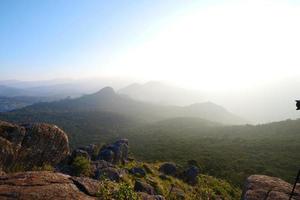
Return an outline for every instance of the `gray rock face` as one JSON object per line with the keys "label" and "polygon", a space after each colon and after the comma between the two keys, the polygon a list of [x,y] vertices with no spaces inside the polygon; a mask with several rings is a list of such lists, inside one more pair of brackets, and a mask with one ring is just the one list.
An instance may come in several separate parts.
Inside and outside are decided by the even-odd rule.
{"label": "gray rock face", "polygon": [[46,164],[55,165],[64,159],[69,153],[69,147],[68,138],[65,132],[58,128],[57,126],[43,123],[20,125],[14,124],[2,121],[0,121],[0,166],[4,171],[12,167],[21,167],[26,169],[30,169],[34,166],[42,166]]}
{"label": "gray rock face", "polygon": [[[241,200],[288,200],[290,194],[292,190],[292,185],[278,178],[266,176],[264,175],[253,175],[249,177],[248,177],[245,184]],[[296,193],[293,198],[293,200],[300,200],[300,186],[298,185],[295,192]]]}
{"label": "gray rock face", "polygon": [[101,149],[98,155],[97,159],[100,160],[104,160],[115,164],[124,163],[127,161],[128,157],[128,151],[129,147],[128,140],[126,139],[121,139],[112,144],[106,146]]}
{"label": "gray rock face", "polygon": [[173,163],[165,163],[160,166],[159,171],[167,175],[175,176],[177,173],[177,166]]}

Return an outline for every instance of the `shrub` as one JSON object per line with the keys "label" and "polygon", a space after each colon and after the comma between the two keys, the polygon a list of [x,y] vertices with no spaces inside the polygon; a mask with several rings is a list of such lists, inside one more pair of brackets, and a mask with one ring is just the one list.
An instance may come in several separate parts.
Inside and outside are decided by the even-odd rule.
{"label": "shrub", "polygon": [[124,183],[120,184],[119,190],[115,193],[115,198],[118,200],[138,200],[138,196],[137,195],[134,191],[132,187],[127,183]]}
{"label": "shrub", "polygon": [[73,174],[76,176],[82,176],[80,175],[89,176],[91,173],[91,168],[90,161],[86,158],[82,156],[79,156],[75,158],[72,163]]}

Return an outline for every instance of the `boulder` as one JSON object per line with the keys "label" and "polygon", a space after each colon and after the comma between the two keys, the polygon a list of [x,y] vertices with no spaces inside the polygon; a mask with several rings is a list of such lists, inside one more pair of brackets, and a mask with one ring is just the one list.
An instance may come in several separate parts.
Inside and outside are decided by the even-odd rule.
{"label": "boulder", "polygon": [[152,186],[145,182],[143,182],[140,180],[136,180],[135,184],[134,189],[136,192],[144,192],[151,195],[154,195],[154,188]]}
{"label": "boulder", "polygon": [[[244,186],[244,187],[241,200],[262,200],[260,199],[269,200],[288,200],[293,186],[279,178],[262,175],[252,175],[247,178],[245,185]],[[293,200],[300,200],[300,186],[298,185],[296,189],[295,194],[293,198]]]}
{"label": "boulder", "polygon": [[125,172],[123,170],[111,167],[106,167],[108,168],[104,168],[100,169],[102,168],[97,169],[96,173],[95,174],[95,179],[100,180],[104,178],[104,179],[106,178],[112,181],[119,182],[123,176]]}
{"label": "boulder", "polygon": [[[70,176],[59,173],[57,173],[46,171],[40,171],[36,172],[23,172],[5,175],[0,177],[0,200],[28,199],[49,200],[63,200],[67,199],[88,200],[92,200],[97,198],[91,196],[87,194],[78,187],[71,178]],[[85,181],[82,185],[88,188],[86,183],[89,181]]]}
{"label": "boulder", "polygon": [[13,168],[23,168],[27,170],[35,166],[42,166],[46,164],[53,165],[57,164],[67,157],[69,153],[69,147],[68,138],[65,132],[58,128],[57,126],[43,123],[29,124],[19,125],[6,122],[0,120],[0,166],[4,171]]}
{"label": "boulder", "polygon": [[128,150],[129,148],[127,139],[121,139],[112,144],[105,146],[101,149],[97,157],[98,160],[104,160],[115,164],[124,163],[127,161],[128,157]]}
{"label": "boulder", "polygon": [[145,177],[146,175],[146,173],[144,169],[139,167],[134,167],[133,169],[132,167],[129,171],[130,173],[138,177]]}
{"label": "boulder", "polygon": [[200,172],[199,168],[195,166],[190,166],[189,168],[182,173],[181,178],[186,182],[191,185],[193,185],[197,184],[198,180],[198,179],[197,175],[198,176]]}
{"label": "boulder", "polygon": [[165,163],[160,166],[159,171],[167,175],[175,176],[177,173],[177,166],[173,163]]}
{"label": "boulder", "polygon": [[91,160],[91,158],[87,151],[80,149],[76,149],[72,152],[71,156],[71,160],[72,162],[75,158],[81,156],[79,157],[83,157],[89,160]]}
{"label": "boulder", "polygon": [[97,148],[98,150],[97,145],[93,144],[89,144],[89,145],[77,148],[80,150],[84,150],[83,151],[87,152],[90,158],[93,159],[96,154],[98,154],[97,150]]}

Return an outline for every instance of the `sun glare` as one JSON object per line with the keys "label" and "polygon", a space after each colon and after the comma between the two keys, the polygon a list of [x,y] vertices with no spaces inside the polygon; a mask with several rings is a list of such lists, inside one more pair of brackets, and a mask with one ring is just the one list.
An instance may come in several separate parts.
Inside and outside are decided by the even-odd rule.
{"label": "sun glare", "polygon": [[110,73],[149,79],[166,80],[176,82],[188,87],[201,88],[209,90],[217,90],[234,89],[246,87],[252,87],[265,81],[269,81],[278,78],[288,77],[300,73],[299,63],[300,48],[300,11],[299,7],[283,3],[274,3],[270,4],[266,1],[254,1],[250,3],[242,3],[230,5],[212,6],[204,8],[195,8],[191,13],[190,9],[186,14],[174,17],[171,22],[159,27],[157,32],[151,35],[143,42],[136,46],[128,48],[118,56],[114,62],[109,63],[110,69],[117,69]]}

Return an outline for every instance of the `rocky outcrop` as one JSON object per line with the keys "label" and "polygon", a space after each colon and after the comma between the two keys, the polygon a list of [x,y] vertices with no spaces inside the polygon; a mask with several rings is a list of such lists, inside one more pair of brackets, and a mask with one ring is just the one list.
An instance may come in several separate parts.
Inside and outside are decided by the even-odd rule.
{"label": "rocky outcrop", "polygon": [[[248,177],[245,184],[241,200],[288,200],[291,192],[292,190],[292,185],[286,182],[281,179],[273,177],[262,175],[253,175],[249,177]],[[293,197],[293,200],[300,200],[300,187],[298,184],[298,186]]]}
{"label": "rocky outcrop", "polygon": [[96,157],[98,153],[97,150],[97,146],[94,144],[88,144],[90,145],[80,147],[75,149],[75,151],[74,149],[71,155],[71,159],[72,161],[75,157],[80,156],[87,158],[89,160],[95,160],[95,155]]}
{"label": "rocky outcrop", "polygon": [[127,161],[128,157],[129,144],[127,139],[123,139],[119,140],[114,143],[103,147],[100,151],[97,158],[99,160],[104,160],[115,164],[124,163]]}
{"label": "rocky outcrop", "polygon": [[99,188],[98,183],[95,181],[87,178],[79,179],[81,178],[72,179],[70,176],[58,173],[43,171],[37,172],[25,172],[17,173],[6,175],[0,177],[0,199],[6,200],[23,199],[54,200],[52,199],[59,200],[71,199],[82,200],[88,200],[97,199],[95,198],[97,187]]}
{"label": "rocky outcrop", "polygon": [[52,165],[56,165],[66,157],[69,153],[69,147],[68,138],[65,132],[58,128],[57,126],[43,123],[29,124],[18,125],[2,121],[0,121],[0,145],[1,149],[0,154],[0,166],[4,171],[11,168],[21,168],[26,170],[30,169],[35,166],[42,166],[46,164]]}

